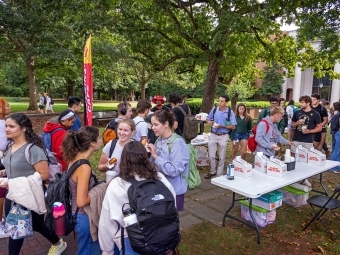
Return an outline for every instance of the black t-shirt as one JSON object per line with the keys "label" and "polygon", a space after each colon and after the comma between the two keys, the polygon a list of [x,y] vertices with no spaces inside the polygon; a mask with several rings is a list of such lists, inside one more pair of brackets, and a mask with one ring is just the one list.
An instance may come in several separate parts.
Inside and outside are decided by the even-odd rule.
{"label": "black t-shirt", "polygon": [[176,130],[175,128],[175,133],[176,133],[182,136],[183,130],[184,120],[184,116],[181,110],[177,108],[178,107],[181,107],[188,115],[188,106],[185,104],[181,105],[177,105],[179,106],[175,107],[172,108],[172,113],[173,113],[175,117],[177,122],[178,122],[178,126]]}
{"label": "black t-shirt", "polygon": [[157,108],[157,106],[154,106],[154,107],[149,110],[153,112],[154,112],[158,110],[164,110],[169,111],[169,108],[163,105],[162,104],[162,108],[160,109]]}
{"label": "black t-shirt", "polygon": [[[319,104],[318,106],[314,108],[312,105],[311,108],[320,114],[321,118],[321,122],[323,122],[323,118],[326,117],[328,118],[328,114],[327,109],[323,106]],[[325,128],[325,127],[326,126],[322,127]],[[327,123],[326,124],[327,126]]]}
{"label": "black t-shirt", "polygon": [[[311,130],[316,128],[317,124],[320,124],[322,121],[319,113],[311,109],[308,113],[302,110],[299,110],[294,113],[292,118],[292,122],[296,122],[300,120],[300,119],[304,119],[304,123],[303,125],[307,125],[307,129]],[[303,142],[308,143],[312,143],[314,140],[314,133],[304,134],[302,132],[302,125],[296,127],[293,139],[293,141]]]}

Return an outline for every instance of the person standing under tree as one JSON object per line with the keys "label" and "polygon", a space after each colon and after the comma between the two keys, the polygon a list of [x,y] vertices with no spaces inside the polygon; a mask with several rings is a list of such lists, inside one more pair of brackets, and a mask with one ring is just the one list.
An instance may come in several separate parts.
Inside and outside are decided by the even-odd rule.
{"label": "person standing under tree", "polygon": [[252,120],[250,116],[248,115],[246,106],[242,103],[239,103],[236,108],[236,113],[235,115],[237,124],[235,129],[232,131],[230,136],[232,141],[233,141],[232,154],[232,159],[234,159],[237,155],[240,146],[241,148],[241,158],[245,160],[246,158],[249,133],[251,131],[252,125]]}
{"label": "person standing under tree", "polygon": [[[212,126],[211,134],[208,145],[209,152],[210,166],[210,173],[204,176],[204,179],[209,179],[214,176],[219,176],[223,174],[225,159],[227,143],[229,139],[229,131],[235,129],[235,126],[237,123],[233,112],[227,105],[229,101],[229,95],[221,95],[219,98],[219,103],[218,107],[214,107],[210,112],[207,118],[206,122]],[[217,168],[215,160],[217,148],[218,148],[219,162]],[[228,115],[230,117],[228,120]]]}

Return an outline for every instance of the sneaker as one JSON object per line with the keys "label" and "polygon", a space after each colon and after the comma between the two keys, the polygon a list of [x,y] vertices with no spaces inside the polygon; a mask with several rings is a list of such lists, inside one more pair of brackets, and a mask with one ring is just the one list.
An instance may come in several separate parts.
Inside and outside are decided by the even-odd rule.
{"label": "sneaker", "polygon": [[216,172],[215,174],[208,173],[210,174],[206,174],[204,177],[204,179],[210,179],[212,177],[216,176]]}
{"label": "sneaker", "polygon": [[49,250],[48,255],[60,255],[64,252],[67,247],[67,243],[62,240],[64,239],[60,239],[60,244],[55,246],[56,245],[52,245],[50,249]]}

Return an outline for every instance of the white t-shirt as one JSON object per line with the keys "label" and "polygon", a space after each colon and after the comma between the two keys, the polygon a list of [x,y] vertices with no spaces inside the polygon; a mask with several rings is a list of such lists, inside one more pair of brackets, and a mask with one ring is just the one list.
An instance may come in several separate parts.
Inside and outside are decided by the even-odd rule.
{"label": "white t-shirt", "polygon": [[141,141],[141,137],[143,136],[147,137],[148,131],[147,123],[146,123],[142,117],[138,116],[137,116],[133,119],[136,125],[136,129],[134,135],[133,134],[133,139],[136,141]]}
{"label": "white t-shirt", "polygon": [[123,148],[119,143],[117,140],[117,142],[113,152],[112,155],[109,155],[110,151],[110,149],[112,141],[110,141],[104,146],[103,151],[107,156],[108,154],[110,159],[113,158],[113,157],[117,159],[117,161],[114,167],[111,169],[109,170],[114,170],[119,174],[120,169],[119,164],[120,166],[121,156]]}

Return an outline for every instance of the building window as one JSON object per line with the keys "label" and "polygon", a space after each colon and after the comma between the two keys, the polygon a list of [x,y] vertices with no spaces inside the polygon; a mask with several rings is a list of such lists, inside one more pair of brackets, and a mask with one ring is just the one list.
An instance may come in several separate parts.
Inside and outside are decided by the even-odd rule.
{"label": "building window", "polygon": [[[326,77],[318,78],[314,76],[313,77],[313,81],[312,94],[315,93],[320,94],[320,97],[327,100],[328,101],[330,101],[332,85],[332,80],[329,79],[329,75],[328,73],[324,76]],[[319,85],[322,84],[321,86]]]}

